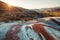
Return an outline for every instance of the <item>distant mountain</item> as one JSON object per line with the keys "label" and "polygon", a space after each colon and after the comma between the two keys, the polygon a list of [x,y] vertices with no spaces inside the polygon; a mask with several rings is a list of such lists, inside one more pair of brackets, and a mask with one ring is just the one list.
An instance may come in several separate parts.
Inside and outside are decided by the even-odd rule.
{"label": "distant mountain", "polygon": [[60,7],[56,7],[52,8],[48,8],[36,9],[32,9],[35,11],[41,14],[41,13],[44,14],[49,15],[55,17],[60,17]]}
{"label": "distant mountain", "polygon": [[0,21],[8,21],[21,20],[31,20],[37,18],[41,16],[40,13],[39,13],[35,11],[26,9],[21,7],[11,6],[1,1],[0,2],[0,7],[1,5],[0,10]]}
{"label": "distant mountain", "polygon": [[55,16],[56,17],[60,17],[60,7],[54,7],[56,8],[51,8],[44,10],[44,13],[50,14]]}
{"label": "distant mountain", "polygon": [[34,10],[27,9],[20,7],[13,6],[9,5],[4,2],[0,1],[0,21],[7,21],[5,22],[9,21],[22,20],[30,20],[39,18],[46,17],[50,17],[54,16],[52,17],[57,16],[55,17],[59,16],[60,18],[60,7],[53,8],[49,8],[37,9],[32,9]]}

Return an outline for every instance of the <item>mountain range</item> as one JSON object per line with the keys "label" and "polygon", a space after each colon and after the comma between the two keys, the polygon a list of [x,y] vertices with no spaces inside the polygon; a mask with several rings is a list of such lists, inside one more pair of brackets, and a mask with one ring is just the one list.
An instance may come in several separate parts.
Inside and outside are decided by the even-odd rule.
{"label": "mountain range", "polygon": [[40,13],[47,14],[54,17],[60,17],[60,7],[56,7],[52,8],[47,8],[37,9],[33,9],[37,12]]}
{"label": "mountain range", "polygon": [[7,4],[7,3],[0,1],[0,21],[6,21],[6,22],[10,21],[21,20],[26,20],[24,21],[29,20],[40,18],[47,17],[56,17],[54,16],[58,17],[56,16],[60,17],[59,13],[60,15],[60,7],[55,8],[51,8],[39,9],[32,9],[32,10],[20,7],[12,6]]}

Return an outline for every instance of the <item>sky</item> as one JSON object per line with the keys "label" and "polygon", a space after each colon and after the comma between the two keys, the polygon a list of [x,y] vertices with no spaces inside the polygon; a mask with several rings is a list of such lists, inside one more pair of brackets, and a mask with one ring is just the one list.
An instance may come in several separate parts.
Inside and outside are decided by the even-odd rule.
{"label": "sky", "polygon": [[29,9],[34,9],[47,8],[56,7],[60,7],[60,0],[0,0],[3,1],[9,4],[10,5],[17,6]]}

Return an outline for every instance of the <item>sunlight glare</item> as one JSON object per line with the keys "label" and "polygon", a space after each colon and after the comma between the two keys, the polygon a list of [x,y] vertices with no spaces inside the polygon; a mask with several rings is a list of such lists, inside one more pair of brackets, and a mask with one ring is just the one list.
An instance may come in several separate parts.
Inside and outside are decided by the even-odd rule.
{"label": "sunlight glare", "polygon": [[11,5],[15,6],[16,4],[17,3],[13,0],[0,0],[2,1],[10,5]]}

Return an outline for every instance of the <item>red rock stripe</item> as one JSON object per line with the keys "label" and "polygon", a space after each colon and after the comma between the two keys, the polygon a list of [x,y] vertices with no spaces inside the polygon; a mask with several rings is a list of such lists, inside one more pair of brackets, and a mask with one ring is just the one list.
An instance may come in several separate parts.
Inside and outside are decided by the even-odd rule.
{"label": "red rock stripe", "polygon": [[52,28],[56,30],[60,31],[60,29],[57,28],[53,26],[42,24],[41,25]]}
{"label": "red rock stripe", "polygon": [[52,18],[49,20],[51,20],[55,23],[59,25],[60,25],[60,22],[56,21],[56,20]]}
{"label": "red rock stripe", "polygon": [[[20,31],[21,26],[12,26],[11,29],[8,31],[8,33],[6,34],[6,37],[5,40],[20,40],[20,39],[17,34],[18,34],[18,32]],[[12,30],[13,28],[15,28],[14,30]],[[16,27],[16,28],[15,27]]]}
{"label": "red rock stripe", "polygon": [[32,26],[35,31],[40,35],[40,32],[46,39],[47,40],[57,40],[52,36],[44,29],[43,25],[39,24],[35,24]]}

